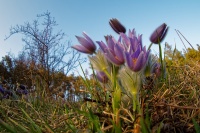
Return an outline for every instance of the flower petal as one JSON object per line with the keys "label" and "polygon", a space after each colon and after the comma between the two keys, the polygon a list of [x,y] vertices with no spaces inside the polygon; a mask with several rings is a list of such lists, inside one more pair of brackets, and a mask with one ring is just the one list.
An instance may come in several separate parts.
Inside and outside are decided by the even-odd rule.
{"label": "flower petal", "polygon": [[96,41],[98,45],[99,44],[100,49],[105,53],[107,48],[107,47],[103,41]]}
{"label": "flower petal", "polygon": [[123,62],[119,60],[116,59],[110,51],[109,51],[105,53],[106,58],[111,62],[118,66],[122,64],[123,64]]}
{"label": "flower petal", "polygon": [[115,18],[111,19],[110,19],[109,23],[112,28],[115,32],[119,34],[119,33],[123,32],[124,34],[126,32],[126,28]]}
{"label": "flower petal", "polygon": [[114,47],[114,51],[117,59],[122,62],[124,62],[124,57],[123,50],[117,43]]}
{"label": "flower petal", "polygon": [[108,78],[105,73],[101,71],[97,71],[96,74],[97,79],[101,82],[103,83],[107,83],[108,82]]}
{"label": "flower petal", "polygon": [[141,51],[139,47],[138,47],[137,51],[136,51],[132,54],[131,55],[132,58],[138,58],[139,54],[140,56]]}
{"label": "flower petal", "polygon": [[160,39],[160,40],[164,40],[165,37],[168,31],[168,26],[162,35]]}
{"label": "flower petal", "polygon": [[144,54],[145,53],[141,52],[134,65],[133,71],[134,70],[136,72],[140,71],[143,67],[144,65]]}
{"label": "flower petal", "polygon": [[[94,44],[94,43],[92,39],[84,32],[82,33],[83,35],[90,44]],[[96,45],[94,45],[94,46],[95,46]]]}
{"label": "flower petal", "polygon": [[132,71],[134,64],[133,66],[133,61],[129,53],[127,52],[125,52],[125,53],[126,62],[128,66]]}
{"label": "flower petal", "polygon": [[166,33],[168,29],[166,24],[164,22],[163,24],[159,26],[159,27],[155,29],[155,31],[151,34],[150,39],[151,42],[157,44],[160,42],[162,42],[162,41],[166,35]]}
{"label": "flower petal", "polygon": [[81,45],[75,45],[71,47],[75,49],[78,51],[84,53],[90,54],[94,53],[88,50],[88,49]]}
{"label": "flower petal", "polygon": [[82,37],[76,36],[77,39],[81,45],[82,45],[90,51],[93,52],[96,50],[96,46],[95,45],[90,43],[89,41]]}
{"label": "flower petal", "polygon": [[108,48],[113,51],[114,50],[114,46],[115,44],[111,36],[108,36],[108,42],[107,40]]}
{"label": "flower petal", "polygon": [[125,35],[127,34],[121,33],[120,36],[121,36],[123,41],[125,44],[128,49],[130,45],[130,41],[129,38]]}
{"label": "flower petal", "polygon": [[139,46],[140,44],[142,48],[143,47],[142,40],[142,35],[139,35],[138,38]]}
{"label": "flower petal", "polygon": [[1,85],[0,87],[0,91],[3,95],[5,91],[3,87]]}
{"label": "flower petal", "polygon": [[132,53],[136,51],[139,45],[138,42],[138,40],[135,36],[134,38],[130,38],[131,45],[130,46],[130,52]]}

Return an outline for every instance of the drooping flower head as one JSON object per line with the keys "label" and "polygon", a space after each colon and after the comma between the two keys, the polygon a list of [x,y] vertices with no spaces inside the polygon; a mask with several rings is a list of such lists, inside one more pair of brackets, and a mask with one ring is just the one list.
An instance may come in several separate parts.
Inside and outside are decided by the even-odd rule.
{"label": "drooping flower head", "polygon": [[164,22],[163,24],[159,26],[159,27],[155,29],[155,31],[151,34],[150,39],[151,42],[157,44],[163,41],[165,37],[168,30],[168,28],[166,24]]}
{"label": "drooping flower head", "polygon": [[106,37],[107,39],[107,45],[102,41],[97,41],[97,42],[99,45],[101,50],[104,54],[107,59],[111,62],[118,66],[124,64],[125,61],[124,56],[124,49],[122,45],[119,41],[117,42],[112,36],[108,36]]}
{"label": "drooping flower head", "polygon": [[110,19],[109,23],[112,28],[116,33],[120,34],[121,33],[125,33],[126,32],[126,28],[115,18],[111,18],[113,19]]}
{"label": "drooping flower head", "polygon": [[83,31],[83,35],[85,38],[77,36],[76,37],[77,39],[81,45],[75,45],[71,47],[73,48],[80,52],[88,54],[93,54],[96,50],[96,46],[90,37],[84,32]]}

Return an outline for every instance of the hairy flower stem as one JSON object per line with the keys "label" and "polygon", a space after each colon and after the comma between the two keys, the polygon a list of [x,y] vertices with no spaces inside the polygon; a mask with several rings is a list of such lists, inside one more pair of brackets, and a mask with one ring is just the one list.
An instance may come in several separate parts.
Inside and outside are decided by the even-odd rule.
{"label": "hairy flower stem", "polygon": [[112,97],[112,107],[114,116],[113,117],[113,121],[115,122],[115,126],[116,128],[114,129],[116,133],[118,133],[122,132],[121,129],[120,115],[120,111],[121,95],[121,89],[118,83],[117,76],[118,71],[118,67],[114,65],[113,64],[111,71],[111,73],[109,73],[107,69],[104,69],[102,70],[106,75],[110,81],[111,81],[113,90]]}
{"label": "hairy flower stem", "polygon": [[[135,125],[134,126],[135,128],[138,128],[137,125],[140,125],[140,127],[139,128],[141,128],[139,130],[141,129],[143,133],[149,133],[148,129],[147,128],[145,124],[145,121],[144,121],[144,116],[143,116],[143,113],[141,109],[140,102],[139,102],[139,97],[138,97],[138,94],[134,94],[134,96],[133,96],[133,110],[135,112],[135,115],[134,116],[136,116],[137,113],[137,116],[139,116],[139,118],[136,117],[136,118],[134,118],[136,120],[136,123],[134,123]],[[137,118],[137,120],[136,119]]]}
{"label": "hairy flower stem", "polygon": [[133,97],[133,111],[136,112],[137,110],[137,105],[138,107],[137,103],[138,104],[137,100],[138,102],[137,95],[136,93]]}
{"label": "hairy flower stem", "polygon": [[119,118],[120,114],[120,109],[121,95],[121,89],[117,87],[117,89],[116,87],[113,93],[112,103],[113,107],[113,111],[114,115],[113,119],[115,123],[116,128],[115,131],[115,132],[119,133],[117,132],[121,132],[121,127],[120,116]]}
{"label": "hairy flower stem", "polygon": [[113,89],[112,104],[114,116],[114,120],[116,125],[116,129],[115,132],[123,132],[121,131],[121,127],[120,116],[119,118],[120,112],[118,111],[120,111],[121,95],[121,89],[118,83],[117,76],[117,70],[118,68],[114,65],[113,64],[111,76],[112,78],[111,80],[113,84]]}
{"label": "hairy flower stem", "polygon": [[159,47],[159,55],[161,66],[161,81],[164,77],[164,66],[162,56],[162,50],[160,42],[158,43]]}
{"label": "hairy flower stem", "polygon": [[153,44],[154,43],[151,43],[148,48],[148,50],[150,50]]}

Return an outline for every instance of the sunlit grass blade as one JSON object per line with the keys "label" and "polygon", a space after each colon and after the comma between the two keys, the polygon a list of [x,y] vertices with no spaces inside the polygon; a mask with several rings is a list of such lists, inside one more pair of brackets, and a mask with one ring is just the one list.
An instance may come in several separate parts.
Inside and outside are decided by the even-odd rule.
{"label": "sunlit grass blade", "polygon": [[70,128],[68,129],[72,129],[70,130],[75,133],[76,131],[77,133],[77,130],[74,125],[66,123],[66,125]]}
{"label": "sunlit grass blade", "polygon": [[194,118],[192,118],[192,120],[194,124],[194,126],[196,133],[200,133],[200,125],[198,125],[198,124]]}
{"label": "sunlit grass blade", "polygon": [[80,61],[79,64],[81,68],[82,72],[84,76],[84,77],[85,78],[81,77],[84,82],[89,90],[90,88],[90,84],[87,79],[86,75],[83,69],[81,63],[80,65]]}
{"label": "sunlit grass blade", "polygon": [[90,122],[91,122],[93,130],[93,132],[96,132],[101,133],[100,124],[100,123],[97,116],[94,115],[91,109],[88,108],[89,114],[88,114]]}
{"label": "sunlit grass blade", "polygon": [[14,120],[10,118],[8,118],[11,122],[15,124],[20,131],[21,132],[23,132],[28,133],[29,131],[23,126]]}
{"label": "sunlit grass blade", "polygon": [[146,113],[145,120],[144,121],[148,131],[150,131],[151,122],[150,119],[148,105],[146,108]]}
{"label": "sunlit grass blade", "polygon": [[45,121],[44,120],[45,125],[44,125],[48,132],[50,133],[54,133],[54,132],[50,125]]}
{"label": "sunlit grass blade", "polygon": [[176,44],[175,42],[175,47],[173,51],[172,60],[173,61],[175,55],[176,49]]}
{"label": "sunlit grass blade", "polygon": [[0,118],[0,127],[2,127],[11,133],[16,133],[17,131],[11,126],[2,120]]}
{"label": "sunlit grass blade", "polygon": [[32,132],[37,133],[42,133],[42,131],[38,125],[36,125],[36,124],[31,118],[25,111],[25,110],[21,108],[21,110],[23,113],[27,118],[31,124],[32,129],[31,127]]}
{"label": "sunlit grass blade", "polygon": [[156,128],[157,133],[161,133],[161,129],[163,125],[163,121],[161,122],[160,123],[157,128],[157,130]]}

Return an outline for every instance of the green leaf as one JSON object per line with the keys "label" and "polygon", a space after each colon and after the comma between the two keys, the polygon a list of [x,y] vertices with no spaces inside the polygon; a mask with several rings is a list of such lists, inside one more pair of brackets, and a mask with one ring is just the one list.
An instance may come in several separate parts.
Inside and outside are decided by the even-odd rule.
{"label": "green leaf", "polygon": [[192,122],[193,121],[196,132],[196,133],[200,133],[200,127],[194,118],[192,118]]}
{"label": "green leaf", "polygon": [[35,124],[35,123],[27,113],[21,108],[22,111],[25,115],[31,124],[32,127],[32,131],[36,133],[42,133],[42,132],[39,126]]}
{"label": "green leaf", "polygon": [[4,121],[0,119],[0,126],[4,128],[8,131],[12,133],[16,133],[16,130],[8,124],[4,122]]}
{"label": "green leaf", "polygon": [[24,127],[14,120],[8,117],[8,119],[18,127],[21,132],[25,132],[28,133],[29,131]]}

